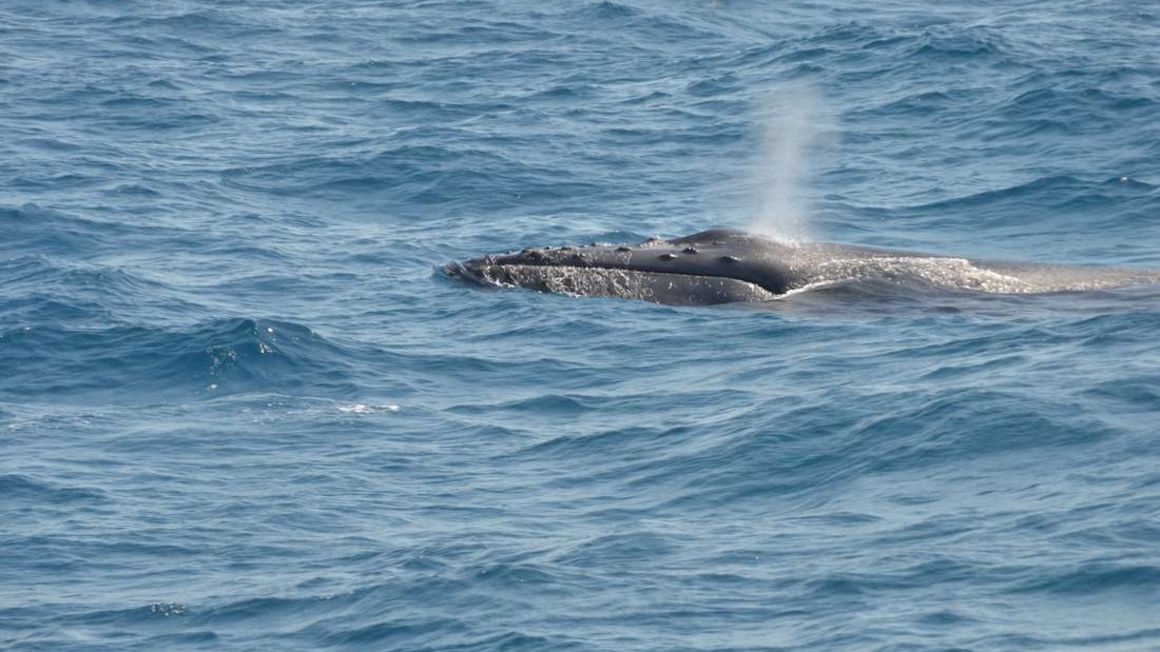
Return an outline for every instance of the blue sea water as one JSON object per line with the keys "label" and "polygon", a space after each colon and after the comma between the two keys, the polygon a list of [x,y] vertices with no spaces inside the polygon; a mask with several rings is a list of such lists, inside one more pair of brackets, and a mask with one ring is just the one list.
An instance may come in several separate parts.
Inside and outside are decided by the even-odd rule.
{"label": "blue sea water", "polygon": [[806,114],[829,144],[800,162],[811,234],[827,240],[1004,259],[1160,267],[1160,10],[1153,2],[683,1],[592,2],[201,0],[5,0],[0,10],[0,648],[14,650],[1160,650],[1160,288],[1016,296],[928,291],[879,283],[841,292],[806,292],[767,305],[688,308],[469,287],[438,272],[445,261],[533,245],[629,240],[752,224],[769,172],[763,134],[801,83],[817,91]]}

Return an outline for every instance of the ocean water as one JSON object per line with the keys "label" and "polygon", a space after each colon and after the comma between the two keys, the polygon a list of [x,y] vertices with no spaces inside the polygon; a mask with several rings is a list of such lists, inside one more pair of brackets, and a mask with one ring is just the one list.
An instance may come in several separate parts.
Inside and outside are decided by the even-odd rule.
{"label": "ocean water", "polygon": [[469,287],[439,272],[446,261],[532,245],[615,241],[775,223],[815,239],[1027,261],[1160,267],[1160,10],[1153,2],[679,1],[590,2],[199,0],[5,0],[0,18],[0,650],[1160,650],[1160,288],[1143,286],[1097,292],[1007,296],[873,283],[752,306],[686,307]]}

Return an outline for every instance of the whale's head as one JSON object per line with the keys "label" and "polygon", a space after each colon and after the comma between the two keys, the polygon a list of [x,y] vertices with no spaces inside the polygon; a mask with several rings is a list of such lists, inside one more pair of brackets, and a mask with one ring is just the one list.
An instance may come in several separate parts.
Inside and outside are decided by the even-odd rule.
{"label": "whale's head", "polygon": [[492,286],[515,287],[584,296],[612,296],[672,304],[710,304],[741,301],[760,301],[774,298],[790,289],[791,270],[786,253],[793,248],[766,238],[737,231],[714,229],[685,237],[668,240],[653,238],[633,245],[594,243],[588,245],[532,248],[504,254],[489,255],[446,266],[445,271],[450,275]]}

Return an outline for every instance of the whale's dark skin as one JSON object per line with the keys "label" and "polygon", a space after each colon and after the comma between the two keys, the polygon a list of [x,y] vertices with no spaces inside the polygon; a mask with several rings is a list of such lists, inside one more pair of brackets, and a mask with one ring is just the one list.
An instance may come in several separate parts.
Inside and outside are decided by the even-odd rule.
{"label": "whale's dark skin", "polygon": [[490,285],[519,287],[584,296],[612,296],[672,304],[698,305],[743,301],[765,301],[817,284],[872,278],[890,281],[915,281],[948,289],[1004,293],[1018,293],[1097,289],[1138,282],[1160,282],[1160,273],[1146,270],[979,261],[914,252],[827,243],[788,244],[767,237],[725,229],[714,229],[667,241],[654,238],[635,245],[601,244],[525,249],[518,252],[480,257],[445,267],[448,274]]}

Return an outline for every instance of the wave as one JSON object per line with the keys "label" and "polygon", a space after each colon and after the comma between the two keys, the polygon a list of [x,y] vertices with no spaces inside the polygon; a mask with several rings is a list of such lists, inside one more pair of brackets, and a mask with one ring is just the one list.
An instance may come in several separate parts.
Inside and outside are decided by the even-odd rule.
{"label": "wave", "polygon": [[[879,207],[858,209],[873,214],[891,214],[898,220],[921,221],[934,225],[945,224],[949,227],[960,227],[967,218],[977,228],[1022,230],[1033,227],[1034,216],[1050,215],[1053,227],[1061,238],[1065,236],[1073,241],[1095,229],[1131,229],[1137,232],[1142,228],[1150,228],[1147,219],[1160,195],[1160,186],[1125,175],[1092,179],[1068,175],[1052,175],[1039,177],[1006,186],[926,203],[891,208]],[[1126,222],[1123,214],[1139,215],[1142,221]],[[1114,213],[1104,210],[1113,206],[1118,210]]]}
{"label": "wave", "polygon": [[0,246],[11,251],[34,251],[41,254],[71,254],[108,249],[119,249],[127,240],[138,234],[138,230],[122,221],[111,220],[107,221],[78,216],[42,207],[29,202],[19,207],[0,207],[0,225],[4,230],[4,238]]}
{"label": "wave", "polygon": [[12,363],[15,372],[0,379],[0,394],[27,398],[40,397],[147,402],[177,398],[211,397],[243,392],[309,392],[349,396],[352,391],[350,354],[304,326],[290,322],[239,317],[211,320],[185,328],[172,329],[126,325],[100,329],[81,329],[52,326],[22,327],[0,333],[0,354]]}
{"label": "wave", "polygon": [[[606,400],[579,400],[566,415],[573,433],[549,436],[496,458],[496,464],[557,470],[542,480],[560,491],[590,490],[618,497],[610,503],[594,506],[597,511],[638,507],[658,513],[712,510],[720,506],[775,500],[784,505],[813,505],[845,492],[866,477],[897,473],[911,476],[954,465],[956,460],[996,460],[1040,450],[1044,455],[1060,455],[1067,449],[1110,440],[1120,431],[1111,424],[1089,418],[1066,397],[1050,400],[1031,391],[1003,391],[971,387],[979,377],[998,378],[1025,368],[1033,362],[1017,354],[970,367],[957,368],[936,363],[954,352],[940,350],[909,354],[917,367],[932,359],[924,393],[910,392],[905,410],[886,392],[864,398],[863,403],[893,405],[893,413],[870,416],[865,405],[845,405],[839,392],[804,398],[787,389],[787,396],[762,402],[739,391],[688,395],[671,391],[621,396],[615,407]],[[642,420],[639,425],[602,428],[593,416],[610,410],[623,415],[633,405],[662,401],[667,405],[712,403],[721,415],[712,422],[665,427]],[[768,362],[765,373],[754,369],[755,378],[774,373],[779,365]],[[1045,347],[1054,341],[1044,333]],[[962,344],[972,350],[978,343]]]}
{"label": "wave", "polygon": [[1097,562],[1090,562],[1062,570],[1034,568],[1023,574],[1028,576],[1008,591],[1013,593],[1040,592],[1086,595],[1107,592],[1137,593],[1143,598],[1153,594],[1160,583],[1160,566],[1144,564],[1132,564]]}
{"label": "wave", "polygon": [[120,268],[90,263],[70,262],[43,255],[26,255],[0,261],[0,274],[6,280],[0,290],[0,305],[7,313],[9,323],[31,327],[42,324],[90,328],[99,328],[139,313],[152,314],[157,306],[163,305],[177,312],[198,310],[197,306],[172,288],[158,281]]}
{"label": "wave", "polygon": [[976,63],[980,60],[1005,55],[1012,49],[1006,43],[1003,36],[996,31],[985,27],[963,28],[936,27],[928,29],[916,37],[910,51],[909,56],[929,64],[950,59],[970,59]]}
{"label": "wave", "polygon": [[[281,196],[348,199],[353,196],[383,196],[412,212],[419,207],[437,207],[444,212],[465,204],[517,205],[533,199],[564,200],[597,192],[598,186],[591,182],[578,180],[573,173],[558,168],[536,167],[525,162],[514,160],[504,153],[476,149],[466,150],[434,145],[407,145],[358,159],[318,157],[251,168],[235,168],[222,173],[223,183],[232,188]],[[517,194],[495,192],[498,187],[518,187],[526,190]]]}
{"label": "wave", "polygon": [[0,503],[11,508],[16,503],[28,505],[43,504],[61,504],[105,500],[106,492],[96,489],[72,486],[63,486],[18,474],[0,474]]}

